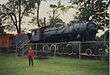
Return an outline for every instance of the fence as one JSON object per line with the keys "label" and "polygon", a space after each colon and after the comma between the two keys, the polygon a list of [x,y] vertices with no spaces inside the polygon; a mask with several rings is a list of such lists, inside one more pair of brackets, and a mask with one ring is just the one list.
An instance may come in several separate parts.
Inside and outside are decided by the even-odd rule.
{"label": "fence", "polygon": [[38,52],[38,55],[46,57],[44,56],[55,56],[53,57],[58,56],[67,56],[76,57],[80,59],[81,58],[86,57],[99,58],[101,57],[108,58],[109,54],[109,42],[103,41],[94,41],[84,42],[80,42],[76,41],[78,42],[69,42],[53,43],[33,43],[27,44],[24,46],[23,47],[20,52],[21,54],[25,54],[26,51],[29,46],[32,46],[33,49],[37,51],[35,52]]}

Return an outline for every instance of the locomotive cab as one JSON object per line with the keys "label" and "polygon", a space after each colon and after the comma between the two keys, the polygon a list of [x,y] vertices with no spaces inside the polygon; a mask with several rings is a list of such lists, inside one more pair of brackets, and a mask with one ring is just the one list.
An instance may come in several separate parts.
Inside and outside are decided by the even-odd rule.
{"label": "locomotive cab", "polygon": [[40,40],[40,32],[41,34],[40,29],[35,29],[33,30],[32,31],[31,41],[36,41],[36,42]]}

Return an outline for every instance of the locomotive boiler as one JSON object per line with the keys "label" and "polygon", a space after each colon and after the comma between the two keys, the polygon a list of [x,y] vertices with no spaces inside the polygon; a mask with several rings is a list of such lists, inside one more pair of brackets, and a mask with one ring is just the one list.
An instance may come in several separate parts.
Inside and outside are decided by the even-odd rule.
{"label": "locomotive boiler", "polygon": [[31,42],[36,42],[40,43],[38,42],[47,43],[62,42],[77,41],[94,41],[96,36],[97,31],[96,26],[96,24],[95,23],[91,21],[92,22],[85,22],[73,24],[71,23],[67,25],[62,25],[58,27],[53,26],[53,27],[48,26],[39,28],[37,29],[33,29],[32,31]]}

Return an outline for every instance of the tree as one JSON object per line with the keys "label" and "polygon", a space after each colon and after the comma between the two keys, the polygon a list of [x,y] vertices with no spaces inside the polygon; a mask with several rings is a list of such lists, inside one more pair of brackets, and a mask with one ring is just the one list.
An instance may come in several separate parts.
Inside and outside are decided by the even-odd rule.
{"label": "tree", "polygon": [[2,20],[0,18],[0,35],[1,35],[5,34],[4,27],[3,25],[2,27]]}
{"label": "tree", "polygon": [[37,6],[37,21],[38,27],[42,27],[40,26],[39,17],[40,5],[43,0],[36,0]]}
{"label": "tree", "polygon": [[36,17],[34,16],[29,23],[36,24],[36,22],[38,27],[42,27],[43,26],[42,23],[42,19],[39,18],[40,6],[42,1],[47,1],[45,0],[32,0],[33,4],[37,4],[35,5],[35,9],[38,11],[34,12],[38,15]]}
{"label": "tree", "polygon": [[59,15],[60,17],[59,11],[66,12],[71,8],[73,7],[71,6],[66,6],[61,4],[61,0],[60,2],[59,0],[57,4],[52,4],[51,3],[50,8],[53,10],[49,12],[52,13],[48,15],[50,15],[49,18],[50,25],[55,26],[55,25],[61,23],[65,23],[60,19]]}
{"label": "tree", "polygon": [[59,26],[64,25],[64,24],[63,20],[58,17],[56,17],[53,19],[54,18],[50,16],[49,21],[49,25],[53,27],[55,26]]}
{"label": "tree", "polygon": [[25,16],[29,15],[34,8],[35,8],[35,4],[32,4],[34,3],[30,0],[8,0],[8,1],[4,6],[4,4],[0,6],[2,7],[1,10],[1,15],[3,15],[5,17],[9,16],[8,17],[7,19],[11,19],[11,21],[12,21],[14,26],[15,26],[16,29],[18,34],[22,33],[21,32],[21,24],[24,16]]}
{"label": "tree", "polygon": [[108,30],[106,31],[105,32],[105,33],[99,37],[97,37],[98,39],[98,41],[109,41],[109,30]]}
{"label": "tree", "polygon": [[77,4],[78,6],[78,8],[79,12],[77,12],[78,16],[76,16],[76,19],[79,19],[79,21],[90,21],[91,20],[97,22],[98,27],[97,25],[98,29],[104,29],[104,27],[108,27],[109,25],[109,15],[107,11],[109,6],[110,1],[100,0],[71,0],[70,2],[74,4]]}
{"label": "tree", "polygon": [[[39,19],[39,25],[41,26],[36,25],[39,27],[45,27],[46,25],[46,17],[42,18],[44,19]],[[34,25],[38,24],[36,15],[35,17],[31,17],[33,18],[29,21],[29,25],[32,24],[30,25]]]}

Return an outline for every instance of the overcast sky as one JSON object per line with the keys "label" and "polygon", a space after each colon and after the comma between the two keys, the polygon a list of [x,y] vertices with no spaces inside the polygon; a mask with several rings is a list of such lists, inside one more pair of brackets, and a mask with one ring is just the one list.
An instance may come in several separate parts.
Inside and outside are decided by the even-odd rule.
{"label": "overcast sky", "polygon": [[0,0],[0,4],[6,3],[7,0]]}
{"label": "overcast sky", "polygon": [[[47,0],[46,2],[42,2],[41,6],[40,7],[40,18],[47,17],[49,16],[48,12],[50,11],[49,5],[51,4],[55,4],[60,0]],[[75,10],[70,10],[67,12],[62,14],[61,12],[60,17],[60,18],[64,20],[63,21],[67,23],[68,22],[74,18],[74,16],[73,16],[75,12]],[[61,0],[62,4],[66,5],[70,4],[67,2],[70,0]],[[0,0],[0,4],[7,3],[5,2],[9,0]]]}

